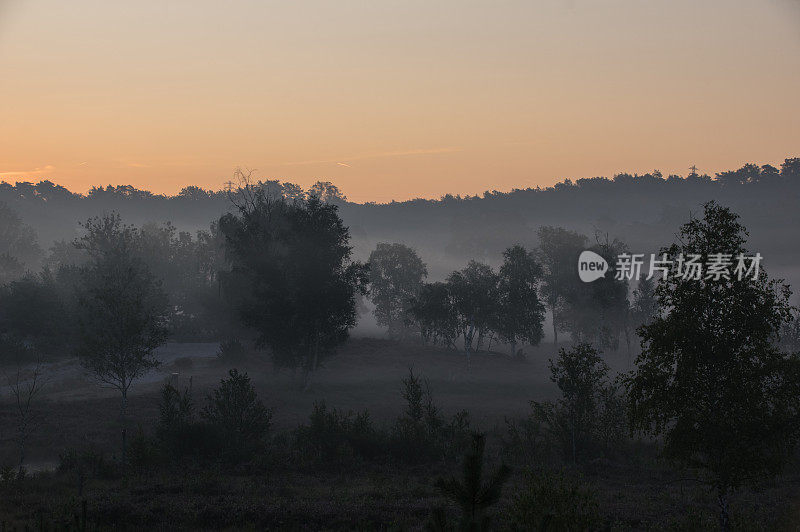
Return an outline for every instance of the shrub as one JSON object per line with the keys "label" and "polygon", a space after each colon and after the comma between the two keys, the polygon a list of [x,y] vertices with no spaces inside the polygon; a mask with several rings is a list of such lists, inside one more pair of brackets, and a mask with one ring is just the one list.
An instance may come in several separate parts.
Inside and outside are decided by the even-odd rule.
{"label": "shrub", "polygon": [[[218,459],[224,450],[223,443],[226,437],[218,428],[208,423],[196,419],[194,405],[191,395],[191,390],[187,388],[182,392],[170,384],[165,384],[161,392],[161,398],[159,404],[159,417],[156,427],[156,439],[160,458],[165,459],[184,461],[190,459],[204,462]],[[142,448],[144,454],[141,458],[155,458]],[[138,442],[145,447],[145,441]]]}
{"label": "shrub", "polygon": [[383,436],[374,428],[367,409],[357,415],[350,411],[345,413],[334,408],[328,409],[324,401],[315,402],[308,425],[301,425],[296,431],[297,446],[305,457],[316,463],[330,464],[342,462],[353,456],[372,458],[379,455],[382,449]]}
{"label": "shrub", "polygon": [[596,529],[601,523],[598,504],[594,491],[578,479],[569,477],[564,472],[554,473],[550,472],[542,473],[527,472],[523,488],[513,495],[508,514],[510,522],[514,528],[522,530],[551,530],[580,531]]}
{"label": "shrub", "polygon": [[390,451],[394,457],[403,461],[426,461],[432,459],[440,454],[438,446],[439,429],[443,426],[438,411],[433,401],[429,385],[426,380],[424,387],[422,380],[414,374],[413,368],[409,368],[409,375],[402,380],[403,389],[401,393],[406,402],[406,409],[403,416],[397,419],[392,429],[390,441]]}
{"label": "shrub", "polygon": [[423,462],[460,454],[469,439],[468,432],[470,423],[468,414],[464,411],[457,413],[447,424],[442,418],[439,410],[434,401],[429,383],[420,379],[410,367],[408,376],[402,380],[403,388],[402,394],[407,404],[404,415],[397,419],[392,429],[389,441],[389,450],[393,457],[404,462]]}
{"label": "shrub", "polygon": [[511,458],[520,460],[527,465],[531,465],[551,462],[562,458],[562,453],[567,453],[570,446],[568,424],[563,412],[553,402],[541,402],[531,401],[531,412],[528,417],[521,420],[506,419],[507,435],[503,440],[505,453]]}
{"label": "shrub", "polygon": [[551,460],[557,456],[574,463],[581,462],[599,455],[606,456],[617,452],[626,431],[627,423],[625,399],[617,384],[608,380],[608,367],[601,359],[598,352],[588,344],[578,344],[570,350],[561,349],[557,362],[550,361],[551,380],[557,384],[564,398],[557,402],[531,402],[531,414],[521,422],[506,421],[508,428],[506,451],[520,455],[530,464]]}
{"label": "shrub", "polygon": [[[452,477],[447,479],[443,478],[438,479],[435,485],[440,492],[458,506],[461,511],[460,530],[488,530],[492,517],[488,510],[500,499],[503,487],[511,473],[510,468],[504,464],[500,465],[497,470],[488,475],[484,474],[485,435],[478,433],[472,433],[472,448],[465,456],[463,462],[463,479]],[[433,516],[434,528],[447,528],[445,516],[441,510],[435,510]]]}
{"label": "shrub", "polygon": [[162,455],[161,450],[156,442],[145,434],[143,428],[139,425],[137,431],[131,439],[127,451],[127,459],[132,467],[143,469],[158,465],[161,461]]}
{"label": "shrub", "polygon": [[236,461],[247,460],[264,445],[266,436],[271,425],[272,412],[264,406],[259,399],[247,373],[240,373],[235,369],[230,369],[228,379],[222,379],[219,386],[207,397],[207,404],[201,412],[200,416],[224,438],[222,457],[228,461]]}

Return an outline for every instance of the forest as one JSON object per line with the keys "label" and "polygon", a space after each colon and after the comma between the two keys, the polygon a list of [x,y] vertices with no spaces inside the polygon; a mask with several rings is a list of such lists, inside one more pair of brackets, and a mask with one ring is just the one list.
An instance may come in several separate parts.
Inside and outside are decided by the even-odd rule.
{"label": "forest", "polygon": [[[380,204],[350,202],[336,185],[321,180],[307,190],[239,169],[221,191],[186,186],[177,196],[157,195],[128,186],[96,187],[81,195],[48,181],[0,183],[0,521],[3,530],[197,529],[366,530],[796,530],[800,525],[797,489],[800,471],[800,318],[791,286],[800,279],[800,158],[787,158],[777,166],[752,164],[714,175],[626,174],[564,181],[552,187]],[[757,255],[764,261],[752,275],[687,276],[680,258]],[[621,274],[619,257],[634,253],[664,257],[663,272],[634,279]],[[577,274],[579,255],[588,250],[605,260],[610,269],[595,282],[583,282]]]}

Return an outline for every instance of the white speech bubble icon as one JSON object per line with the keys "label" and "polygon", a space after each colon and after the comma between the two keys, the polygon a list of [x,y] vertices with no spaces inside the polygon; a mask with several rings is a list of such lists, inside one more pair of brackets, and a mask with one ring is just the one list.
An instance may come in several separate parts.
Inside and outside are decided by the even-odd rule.
{"label": "white speech bubble icon", "polygon": [[604,276],[609,267],[607,262],[602,256],[592,251],[586,250],[580,253],[578,260],[578,273],[582,282],[592,282]]}

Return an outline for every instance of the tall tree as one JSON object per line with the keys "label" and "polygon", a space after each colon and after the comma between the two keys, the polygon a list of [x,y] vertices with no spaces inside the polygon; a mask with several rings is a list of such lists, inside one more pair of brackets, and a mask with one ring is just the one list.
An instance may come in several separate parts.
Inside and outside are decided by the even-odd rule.
{"label": "tall tree", "polygon": [[779,281],[770,280],[762,267],[757,275],[697,276],[685,275],[679,256],[699,255],[701,263],[708,264],[709,258],[721,254],[737,263],[736,256],[749,254],[745,248],[747,233],[735,213],[711,201],[704,205],[704,217],[687,222],[680,230],[680,242],[662,250],[673,262],[669,275],[660,281],[655,293],[662,311],[650,324],[641,326],[642,350],[636,361],[637,368],[627,381],[633,428],[664,436],[663,454],[683,465],[700,470],[718,494],[720,526],[726,531],[729,527],[728,497],[731,490],[777,472],[792,455],[800,431],[800,359],[796,353],[783,353],[776,344],[775,338],[782,326],[790,320],[789,289]]}
{"label": "tall tree", "polygon": [[230,213],[221,218],[219,226],[226,239],[226,253],[232,270],[223,276],[223,289],[233,298],[243,323],[257,333],[256,345],[269,348],[276,365],[302,369],[305,386],[321,358],[332,353],[348,336],[348,332],[356,323],[356,294],[365,291],[367,270],[363,265],[350,261],[349,232],[338,215],[336,206],[322,202],[317,196],[291,202],[265,194],[262,190],[256,190],[247,196],[236,200],[237,213]]}
{"label": "tall tree", "polygon": [[458,329],[458,317],[453,303],[448,284],[441,282],[424,284],[418,296],[412,299],[409,309],[409,316],[419,329],[424,343],[431,342],[435,345],[443,345],[450,348],[454,346],[455,341],[459,334]]}
{"label": "tall tree", "polygon": [[617,279],[617,259],[620,254],[626,252],[626,246],[617,239],[611,240],[606,236],[601,239],[598,235],[596,244],[590,249],[604,258],[609,265],[609,269],[602,278],[589,283],[575,282],[570,285],[564,298],[561,327],[570,333],[573,339],[580,342],[594,343],[602,348],[618,349],[620,335],[624,330],[629,310],[627,278]]}
{"label": "tall tree", "polygon": [[560,349],[558,359],[549,363],[552,381],[557,384],[563,395],[562,403],[569,419],[569,425],[573,463],[577,462],[577,450],[580,442],[587,442],[591,437],[591,432],[599,412],[599,406],[604,388],[608,386],[607,379],[609,368],[602,359],[599,352],[589,344],[580,343],[568,350]]}
{"label": "tall tree", "polygon": [[538,285],[543,270],[533,255],[520,245],[514,245],[503,252],[504,261],[499,270],[498,294],[499,302],[497,325],[498,333],[502,339],[512,344],[512,352],[516,356],[516,344],[525,342],[536,346],[543,337],[544,305],[539,301]]}
{"label": "tall tree", "polygon": [[128,392],[133,382],[159,363],[153,356],[153,351],[167,340],[167,330],[164,324],[167,310],[167,298],[161,287],[138,254],[138,231],[130,226],[123,225],[118,214],[109,214],[101,217],[89,219],[84,226],[86,233],[75,245],[87,251],[91,261],[81,268],[78,292],[77,318],[78,324],[77,353],[83,365],[103,383],[115,388],[121,393],[121,415],[124,419],[127,406]]}
{"label": "tall tree", "polygon": [[391,338],[402,338],[406,332],[407,314],[412,300],[419,295],[424,279],[427,275],[426,266],[413,249],[402,244],[378,243],[376,249],[372,251],[368,260],[369,268],[370,296],[376,308],[374,312],[378,325],[387,327]]}
{"label": "tall tree", "polygon": [[554,344],[558,344],[558,332],[562,325],[562,311],[568,294],[578,282],[576,267],[578,258],[581,252],[587,248],[587,236],[559,227],[541,226],[537,233],[539,241],[538,258],[543,267],[543,275],[541,289],[544,302],[551,312],[553,321]]}
{"label": "tall tree", "polygon": [[655,317],[658,311],[658,304],[655,295],[656,280],[653,278],[642,277],[638,282],[636,287],[633,291],[633,298],[625,312],[623,328],[627,347],[628,361],[628,367],[630,370],[631,360],[631,344],[636,332],[642,325],[649,324]]}
{"label": "tall tree", "polygon": [[498,311],[498,276],[488,265],[474,261],[470,261],[467,267],[460,271],[453,272],[447,280],[454,307],[458,315],[459,328],[464,340],[464,348],[468,362],[475,341],[475,349],[479,350],[486,335],[491,333],[496,327]]}

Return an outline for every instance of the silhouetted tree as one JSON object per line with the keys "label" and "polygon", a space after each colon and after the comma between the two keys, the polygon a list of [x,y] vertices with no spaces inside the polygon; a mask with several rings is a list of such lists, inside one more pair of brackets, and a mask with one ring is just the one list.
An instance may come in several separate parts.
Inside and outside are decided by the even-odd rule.
{"label": "silhouetted tree", "polygon": [[787,158],[781,165],[781,177],[787,181],[796,184],[800,181],[800,158],[797,157],[793,158]]}
{"label": "silhouetted tree", "polygon": [[257,333],[257,345],[269,348],[276,365],[302,369],[305,383],[320,361],[346,339],[356,320],[355,298],[358,292],[365,293],[366,267],[350,261],[349,234],[338,215],[336,206],[324,203],[313,195],[306,201],[289,202],[268,196],[260,189],[247,196],[236,200],[238,213],[222,216],[219,226],[226,239],[226,253],[232,270],[223,276],[223,285],[245,324]]}
{"label": "silhouetted tree", "polygon": [[72,280],[54,274],[47,269],[37,275],[28,274],[21,278],[0,287],[0,344],[25,344],[39,356],[55,354],[72,345],[74,321],[73,313],[74,301]]}
{"label": "silhouetted tree", "polygon": [[498,276],[489,266],[475,261],[470,261],[467,267],[460,271],[453,272],[447,279],[448,288],[453,302],[453,306],[458,316],[458,326],[464,341],[464,348],[468,362],[473,346],[473,341],[477,332],[476,350],[480,349],[484,337],[496,328],[498,313]]}
{"label": "silhouetted tree", "polygon": [[223,448],[226,459],[235,461],[248,457],[264,443],[264,439],[271,425],[272,412],[260,401],[247,373],[240,373],[235,369],[230,369],[228,378],[221,380],[219,386],[209,394],[206,405],[200,413],[201,417],[217,430],[224,441]]}
{"label": "silhouetted tree", "polygon": [[[590,249],[604,258],[609,265],[609,269],[602,278],[589,283],[577,282],[572,283],[566,293],[564,300],[562,315],[562,328],[570,333],[573,339],[580,342],[594,343],[603,348],[618,349],[620,333],[624,331],[629,309],[627,278],[616,279],[617,257],[628,250],[619,240],[609,240],[606,235],[605,239],[598,238],[598,243]],[[577,260],[573,266],[573,276],[576,277]]]}
{"label": "silhouetted tree", "polygon": [[473,433],[471,450],[464,456],[462,479],[458,479],[454,477],[438,479],[435,485],[443,495],[459,506],[461,511],[460,530],[477,531],[489,530],[492,516],[487,512],[501,498],[503,485],[507,482],[511,472],[510,468],[505,464],[501,464],[498,469],[489,475],[485,475],[484,470],[485,435],[480,433]]}
{"label": "silhouetted tree", "polygon": [[458,317],[453,302],[448,285],[442,281],[423,285],[419,295],[412,299],[409,309],[409,318],[419,328],[423,342],[432,342],[434,346],[440,344],[446,347],[453,347],[455,341],[459,334],[458,329]]}
{"label": "silhouetted tree", "polygon": [[716,278],[684,276],[678,256],[700,255],[700,262],[706,265],[711,254],[726,254],[736,265],[738,254],[746,255],[746,230],[730,210],[711,202],[705,204],[703,217],[691,220],[680,229],[680,243],[663,250],[674,262],[667,278],[659,281],[656,294],[662,313],[639,330],[643,349],[636,361],[637,370],[628,379],[632,427],[664,437],[664,455],[682,464],[702,471],[718,494],[720,526],[726,531],[729,527],[728,497],[731,490],[777,472],[791,456],[798,437],[800,400],[800,361],[797,354],[786,354],[777,347],[774,340],[778,331],[790,318],[789,289],[779,281],[770,280],[762,268],[755,279],[751,274]]}
{"label": "silhouetted tree", "polygon": [[309,197],[313,196],[325,203],[339,202],[340,203],[347,200],[346,196],[340,191],[338,187],[330,182],[317,181],[308,191],[307,193]]}
{"label": "silhouetted tree", "polygon": [[166,297],[161,286],[137,254],[137,229],[122,224],[119,215],[110,214],[88,220],[84,226],[86,233],[75,245],[88,252],[91,261],[80,269],[77,312],[78,334],[76,351],[82,363],[101,382],[117,389],[121,394],[121,416],[125,417],[128,391],[134,381],[159,363],[153,356],[153,351],[167,340],[167,330],[164,324],[167,307]]}
{"label": "silhouetted tree", "polygon": [[18,368],[14,375],[7,378],[12,401],[13,415],[15,419],[16,431],[14,438],[18,448],[20,473],[23,470],[26,454],[28,440],[37,428],[41,419],[39,400],[45,385],[41,361],[37,361],[36,365],[29,375],[25,375],[22,370]]}
{"label": "silhouetted tree", "polygon": [[560,348],[558,359],[554,362],[550,359],[551,380],[557,384],[563,395],[562,403],[568,415],[573,462],[577,462],[577,450],[579,442],[589,440],[592,436],[591,432],[600,409],[599,405],[603,388],[607,385],[607,377],[609,368],[602,359],[599,352],[589,344],[581,343],[568,350]]}
{"label": "silhouetted tree", "polygon": [[577,263],[579,255],[587,247],[587,237],[560,227],[542,226],[537,233],[539,239],[538,258],[543,267],[543,274],[541,292],[545,303],[551,312],[553,321],[554,344],[558,344],[558,331],[562,326],[562,312],[568,295],[579,281],[577,274]]}
{"label": "silhouetted tree", "polygon": [[370,296],[375,306],[374,312],[378,325],[388,327],[390,337],[397,338],[404,336],[406,330],[407,314],[412,300],[418,296],[423,285],[423,281],[427,274],[427,268],[414,250],[402,244],[379,243],[371,253],[368,260],[369,268]]}
{"label": "silhouetted tree", "polygon": [[25,273],[26,269],[35,266],[42,253],[38,245],[35,231],[30,227],[22,223],[17,213],[4,203],[0,201],[0,285],[20,277]]}
{"label": "silhouetted tree", "polygon": [[507,342],[512,343],[512,354],[516,355],[516,346],[518,342],[526,342],[532,345],[537,345],[543,337],[544,305],[539,301],[538,284],[543,272],[534,255],[518,244],[503,251],[504,262],[499,270],[498,294],[499,298],[497,328],[500,337]]}

